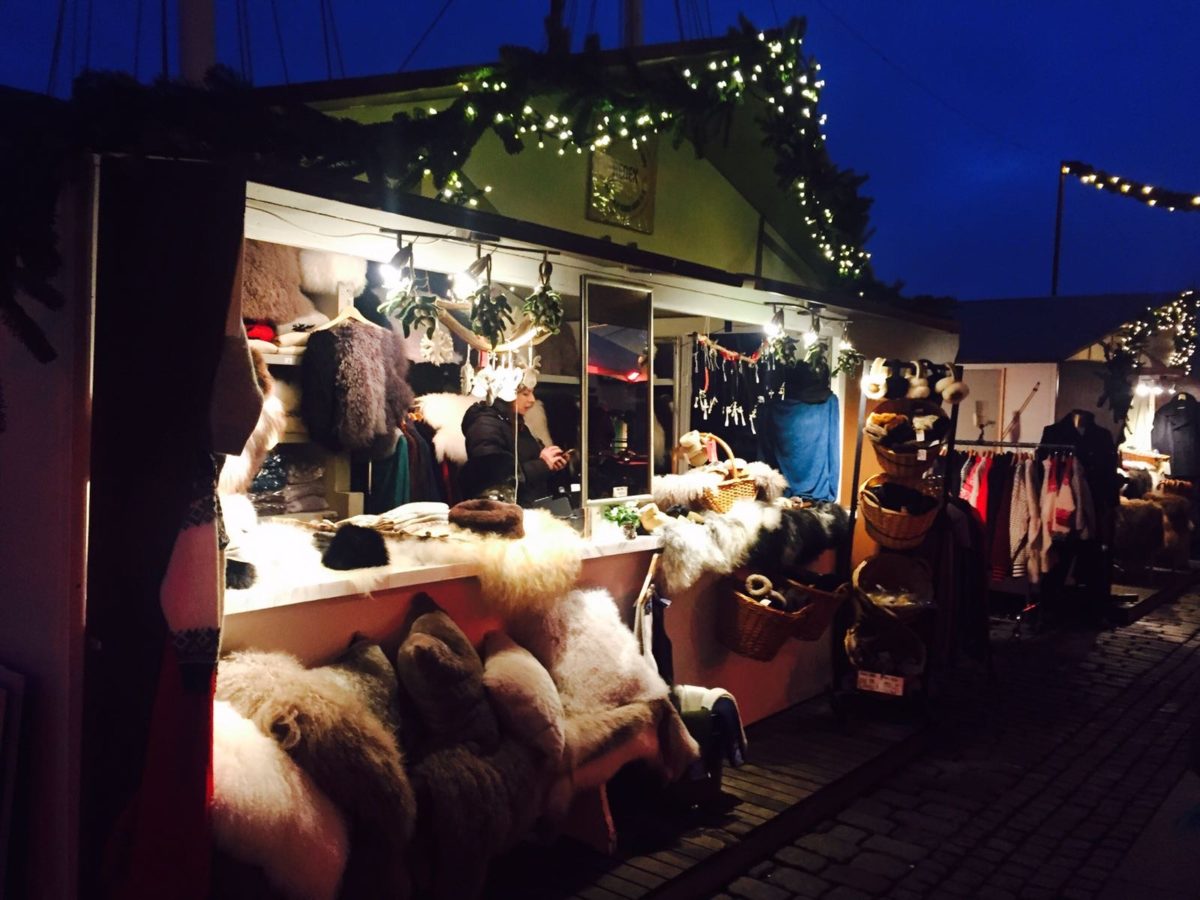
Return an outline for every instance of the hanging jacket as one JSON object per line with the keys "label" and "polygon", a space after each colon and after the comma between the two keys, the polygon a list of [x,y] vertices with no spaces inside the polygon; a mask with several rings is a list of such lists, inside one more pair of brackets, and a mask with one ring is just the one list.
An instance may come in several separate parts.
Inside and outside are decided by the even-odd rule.
{"label": "hanging jacket", "polygon": [[1170,455],[1171,476],[1179,479],[1194,480],[1200,477],[1200,403],[1188,393],[1181,393],[1157,411],[1154,417],[1152,428],[1152,446],[1156,451]]}
{"label": "hanging jacket", "polygon": [[[1057,422],[1045,428],[1040,441],[1044,444],[1059,444],[1074,447],[1074,461],[1083,467],[1082,476],[1087,479],[1096,514],[1099,519],[1107,519],[1116,507],[1121,483],[1118,475],[1119,459],[1112,433],[1096,423],[1094,415],[1087,411],[1073,410]],[[1079,426],[1074,424],[1078,416]]]}

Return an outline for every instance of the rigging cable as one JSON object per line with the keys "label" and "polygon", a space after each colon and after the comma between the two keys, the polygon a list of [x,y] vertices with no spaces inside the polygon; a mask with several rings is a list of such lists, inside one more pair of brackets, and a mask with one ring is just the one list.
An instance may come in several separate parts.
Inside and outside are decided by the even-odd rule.
{"label": "rigging cable", "polygon": [[325,0],[332,38],[334,53],[340,75],[344,79],[346,76],[344,61],[340,38],[333,7],[333,0]]}
{"label": "rigging cable", "polygon": [[59,6],[47,83],[46,93],[53,95],[56,82],[66,15],[66,0],[59,0]]}
{"label": "rigging cable", "polygon": [[280,54],[285,83],[290,84],[290,79],[289,75],[282,32],[278,13],[277,0],[270,0],[275,33],[277,38],[277,43]]}
{"label": "rigging cable", "polygon": [[167,0],[161,0],[160,7],[160,29],[161,51],[161,77],[164,81],[168,79],[169,75],[168,18],[168,5]]}
{"label": "rigging cable", "polygon": [[326,64],[327,80],[333,80],[333,72],[329,32],[325,12],[325,4],[324,0],[318,0],[319,11],[321,23],[321,33]]}
{"label": "rigging cable", "polygon": [[135,80],[140,81],[140,49],[142,28],[144,0],[137,0],[135,16],[134,37],[134,68]]}
{"label": "rigging cable", "polygon": [[589,10],[586,33],[585,37],[592,35],[595,31],[595,23],[597,0],[591,0]]}
{"label": "rigging cable", "polygon": [[686,37],[682,12],[680,4],[680,0],[673,0],[674,9],[679,32],[679,38],[681,42],[686,42]]}
{"label": "rigging cable", "polygon": [[410,62],[452,4],[455,0],[446,0],[446,1],[410,51],[400,66],[398,71],[404,71],[407,66]]}
{"label": "rigging cable", "polygon": [[94,0],[86,0],[87,4],[86,15],[86,25],[84,51],[84,70],[91,70],[91,57],[93,26],[93,18]]}
{"label": "rigging cable", "polygon": [[878,47],[868,40],[837,13],[823,0],[817,0],[817,4],[853,37],[865,46],[913,85],[960,118],[999,141],[1026,153],[1043,156],[1032,149],[1004,135],[995,129],[965,112],[945,99],[930,88],[926,84],[890,58]]}

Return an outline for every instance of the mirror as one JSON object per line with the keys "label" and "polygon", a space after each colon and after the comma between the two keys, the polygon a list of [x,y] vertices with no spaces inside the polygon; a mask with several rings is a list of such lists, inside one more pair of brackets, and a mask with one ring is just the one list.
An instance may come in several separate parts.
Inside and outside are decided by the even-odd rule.
{"label": "mirror", "polygon": [[651,291],[641,286],[600,281],[586,276],[582,279],[584,376],[583,390],[585,450],[583,472],[584,497],[591,502],[649,495],[651,487],[654,434],[662,428],[654,414],[652,299]]}

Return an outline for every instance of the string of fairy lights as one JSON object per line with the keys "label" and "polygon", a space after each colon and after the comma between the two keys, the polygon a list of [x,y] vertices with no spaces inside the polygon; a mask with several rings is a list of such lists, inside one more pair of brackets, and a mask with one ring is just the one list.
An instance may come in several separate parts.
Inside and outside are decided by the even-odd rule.
{"label": "string of fairy lights", "polygon": [[1115,345],[1139,362],[1149,349],[1152,340],[1159,335],[1169,336],[1171,343],[1167,357],[1162,361],[1168,368],[1180,368],[1184,374],[1190,374],[1193,370],[1200,326],[1200,296],[1190,289],[1182,291],[1172,302],[1160,307],[1148,309],[1142,316],[1122,327],[1114,337]]}
{"label": "string of fairy lights", "polygon": [[1148,206],[1162,208],[1170,212],[1183,211],[1200,211],[1200,193],[1178,191],[1159,187],[1110,173],[1080,161],[1066,161],[1061,164],[1061,175],[1075,177],[1082,184],[1137,200]]}
{"label": "string of fairy lights", "polygon": [[[501,64],[471,72],[460,80],[462,96],[446,105],[415,110],[408,118],[415,122],[450,119],[442,129],[425,128],[427,140],[419,143],[415,163],[443,200],[475,207],[492,186],[472,187],[460,169],[482,131],[489,128],[512,154],[531,146],[563,156],[603,150],[624,142],[635,152],[663,130],[699,145],[727,122],[735,107],[752,99],[759,101],[760,119],[768,145],[775,150],[780,183],[799,206],[817,250],[845,278],[862,276],[871,257],[864,244],[868,201],[856,195],[863,178],[834,167],[825,149],[827,116],[817,109],[824,86],[820,64],[802,53],[804,22],[796,19],[780,32],[757,32],[731,37],[729,51],[697,60],[629,66],[628,87],[605,75],[594,60],[561,60],[550,66],[540,54],[514,55]],[[554,103],[554,111],[540,109]]]}

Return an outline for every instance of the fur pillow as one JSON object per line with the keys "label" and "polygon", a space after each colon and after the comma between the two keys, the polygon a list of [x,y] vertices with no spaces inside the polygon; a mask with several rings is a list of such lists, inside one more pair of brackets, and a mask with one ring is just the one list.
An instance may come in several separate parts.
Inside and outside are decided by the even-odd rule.
{"label": "fur pillow", "polygon": [[458,626],[440,609],[418,616],[397,653],[396,668],[403,689],[415,709],[419,711],[426,732],[424,754],[453,744],[467,743],[484,752],[492,752],[498,743],[498,726],[495,715],[487,700],[483,684],[483,665],[477,652]]}
{"label": "fur pillow", "polygon": [[[213,707],[213,775],[212,822],[215,845],[235,858],[260,867],[272,885],[293,900],[333,900],[337,897],[349,850],[348,830],[340,812],[281,747],[225,702],[217,701]],[[214,896],[224,896],[223,885],[218,884]]]}
{"label": "fur pillow", "polygon": [[301,289],[309,294],[328,295],[336,295],[339,290],[339,284],[347,284],[351,297],[356,297],[363,292],[367,283],[367,260],[349,255],[324,251],[304,249],[299,252],[300,282]]}
{"label": "fur pillow", "polygon": [[242,314],[245,318],[269,320],[278,323],[289,322],[314,311],[313,303],[300,291],[301,276],[298,249],[293,247],[247,239],[244,245],[243,271]]}
{"label": "fur pillow", "polygon": [[502,632],[494,631],[485,636],[483,682],[501,723],[507,732],[540,751],[551,764],[557,767],[563,757],[564,743],[564,712],[561,698],[551,676],[531,653]]}
{"label": "fur pillow", "polygon": [[415,800],[396,736],[344,682],[344,674],[324,668],[306,669],[292,655],[276,652],[244,651],[230,655],[217,668],[216,699],[226,701],[276,742],[305,770],[348,819],[354,838],[344,880],[342,897],[408,896],[409,878],[404,852],[412,835],[416,816]]}

